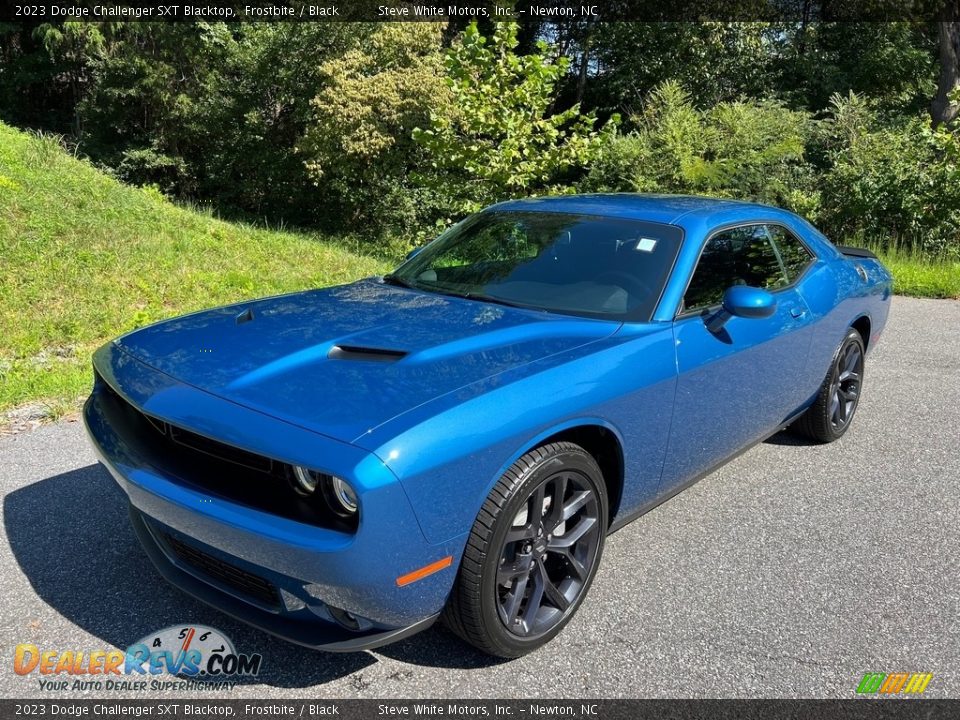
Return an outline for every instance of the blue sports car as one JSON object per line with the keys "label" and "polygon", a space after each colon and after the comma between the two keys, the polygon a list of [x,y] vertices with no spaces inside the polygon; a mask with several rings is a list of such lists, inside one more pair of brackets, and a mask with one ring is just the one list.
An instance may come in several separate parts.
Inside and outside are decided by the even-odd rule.
{"label": "blue sports car", "polygon": [[93,446],[129,499],[131,522],[148,556],[168,581],[217,608],[290,641],[333,652],[367,649],[411,635],[443,617],[452,630],[486,653],[515,658],[557,636],[582,603],[598,568],[606,536],[788,424],[817,443],[834,441],[848,431],[862,391],[865,357],[878,340],[890,307],[891,275],[869,251],[835,246],[806,221],[786,211],[757,204],[695,197],[591,194],[504,202],[465,219],[383,277],[203,311],[136,330],[100,348],[94,356],[95,384],[83,414]]}

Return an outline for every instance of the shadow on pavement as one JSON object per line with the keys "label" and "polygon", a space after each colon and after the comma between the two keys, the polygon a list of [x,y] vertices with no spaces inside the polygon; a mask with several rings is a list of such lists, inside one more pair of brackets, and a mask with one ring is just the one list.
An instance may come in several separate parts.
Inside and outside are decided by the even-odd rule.
{"label": "shadow on pavement", "polygon": [[437,623],[429,630],[397,643],[376,649],[376,653],[403,662],[423,666],[443,668],[472,669],[490,667],[511,661],[507,659],[493,657],[480,652],[464,642],[441,624]]}
{"label": "shadow on pavement", "polygon": [[[39,597],[73,623],[115,647],[123,649],[149,633],[173,625],[192,623],[208,625],[226,632],[240,652],[259,652],[265,657],[261,675],[246,682],[282,687],[309,687],[354,675],[378,661],[372,653],[333,654],[315,651],[282,641],[237,621],[168,585],[152,566],[130,528],[125,496],[102,466],[92,465],[42,480],[6,495],[3,508],[4,526],[15,558]],[[466,669],[488,667],[504,661],[476,651],[439,624],[411,638],[379,649],[375,653],[399,661],[423,666]]]}
{"label": "shadow on pavement", "polygon": [[821,444],[804,436],[787,429],[779,432],[763,441],[767,444],[783,446],[799,446],[804,447],[820,445]]}
{"label": "shadow on pavement", "polygon": [[214,626],[232,639],[239,652],[263,654],[264,660],[260,675],[245,682],[275,686],[305,688],[354,675],[377,661],[371,653],[339,654],[320,653],[284,642],[241,623],[171,587],[157,573],[138,544],[129,524],[125,498],[103,467],[91,465],[28,485],[5,496],[3,509],[4,523],[13,554],[38,596],[68,620],[116,648],[123,649],[149,633],[172,625],[192,623]]}

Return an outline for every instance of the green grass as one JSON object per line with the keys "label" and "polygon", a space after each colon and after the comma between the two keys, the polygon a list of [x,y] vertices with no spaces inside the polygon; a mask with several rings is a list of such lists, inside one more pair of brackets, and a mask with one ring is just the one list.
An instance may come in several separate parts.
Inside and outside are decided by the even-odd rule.
{"label": "green grass", "polygon": [[[54,417],[75,407],[90,385],[89,357],[94,348],[111,337],[153,321],[198,309],[250,298],[340,283],[386,270],[385,263],[356,253],[326,238],[300,233],[271,231],[215,219],[209,214],[176,206],[154,191],[125,186],[63,150],[57,139],[26,134],[0,123],[0,412],[23,403],[40,401]],[[894,275],[896,293],[925,297],[960,298],[960,263],[936,263],[904,251],[889,251],[880,254]]]}
{"label": "green grass", "polygon": [[0,411],[30,401],[44,402],[54,416],[73,408],[90,386],[89,354],[101,343],[127,330],[167,317],[228,302],[344,282],[385,271],[383,262],[354,253],[324,238],[304,234],[271,231],[218,220],[207,214],[178,207],[154,191],[123,185],[65,151],[56,139],[25,134],[0,123]]}
{"label": "green grass", "polygon": [[960,262],[947,260],[939,261],[928,259],[914,252],[895,249],[884,251],[878,251],[878,255],[894,277],[894,290],[896,294],[916,297],[960,299]]}

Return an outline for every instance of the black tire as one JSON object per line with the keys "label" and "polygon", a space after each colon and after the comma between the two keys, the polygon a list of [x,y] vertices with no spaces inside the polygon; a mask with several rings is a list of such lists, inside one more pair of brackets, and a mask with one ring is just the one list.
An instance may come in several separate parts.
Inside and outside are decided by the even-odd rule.
{"label": "black tire", "polygon": [[865,351],[864,341],[856,329],[849,328],[831,362],[829,369],[813,404],[792,426],[797,432],[821,443],[833,442],[843,436],[851,424],[861,396],[864,371]]}
{"label": "black tire", "polygon": [[[444,622],[464,640],[490,655],[508,658],[519,657],[544,645],[559,633],[576,612],[589,590],[601,557],[607,529],[608,500],[602,474],[594,458],[582,448],[566,441],[542,446],[522,456],[497,482],[476,518],[444,615]],[[539,501],[539,518],[533,509]]]}

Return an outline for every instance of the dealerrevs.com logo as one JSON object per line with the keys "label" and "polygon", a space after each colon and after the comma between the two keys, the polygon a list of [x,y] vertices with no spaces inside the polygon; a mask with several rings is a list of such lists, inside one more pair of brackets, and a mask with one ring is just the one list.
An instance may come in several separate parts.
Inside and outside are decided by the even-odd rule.
{"label": "dealerrevs.com logo", "polygon": [[131,690],[231,690],[236,684],[238,677],[259,675],[262,664],[262,655],[238,653],[229,638],[214,628],[196,625],[182,625],[169,627],[146,636],[123,651],[117,650],[61,650],[43,649],[28,643],[17,645],[14,656],[14,672],[22,676],[37,675],[40,688],[48,691],[73,690],[126,691]]}

